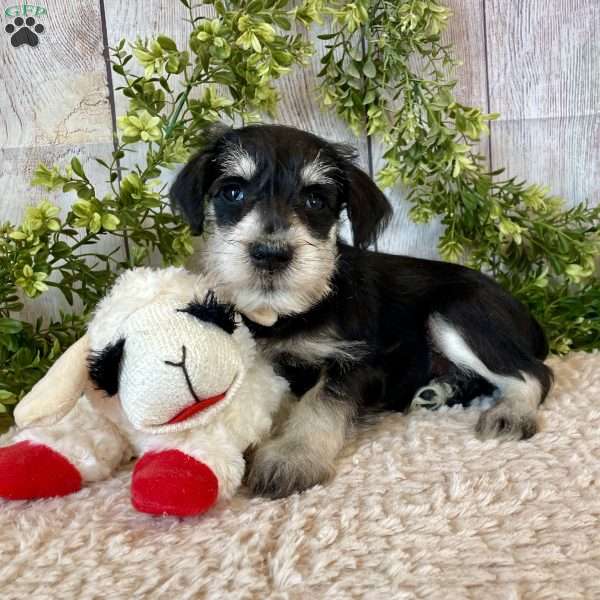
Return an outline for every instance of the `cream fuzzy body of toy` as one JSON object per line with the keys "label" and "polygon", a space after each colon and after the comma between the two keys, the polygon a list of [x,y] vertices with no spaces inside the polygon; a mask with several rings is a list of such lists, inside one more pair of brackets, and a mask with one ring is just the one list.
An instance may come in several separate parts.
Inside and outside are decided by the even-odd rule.
{"label": "cream fuzzy body of toy", "polygon": [[8,445],[0,449],[0,498],[27,499],[61,495],[79,490],[82,483],[107,479],[122,463],[139,456],[132,477],[132,502],[138,510],[154,514],[192,515],[202,513],[220,499],[230,498],[240,485],[244,471],[243,451],[269,433],[274,415],[287,392],[287,384],[257,352],[252,336],[228,306],[217,303],[203,278],[178,268],[155,270],[141,268],[124,273],[98,307],[85,336],[65,352],[48,373],[19,404],[15,412],[16,425]]}

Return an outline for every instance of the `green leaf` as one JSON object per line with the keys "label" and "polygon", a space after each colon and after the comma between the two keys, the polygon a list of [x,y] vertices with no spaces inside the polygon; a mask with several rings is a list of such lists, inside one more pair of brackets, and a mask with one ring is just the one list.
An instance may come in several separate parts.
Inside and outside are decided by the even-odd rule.
{"label": "green leaf", "polygon": [[157,40],[158,44],[165,50],[170,51],[177,51],[177,47],[175,43],[172,39],[168,37],[163,35],[158,35]]}
{"label": "green leaf", "polygon": [[288,32],[291,28],[291,24],[289,20],[285,17],[278,15],[274,15],[273,19],[274,19],[275,23],[282,29]]}
{"label": "green leaf", "polygon": [[83,179],[86,179],[86,176],[82,166],[78,158],[77,157],[73,157],[71,161],[71,167],[76,174]]}
{"label": "green leaf", "polygon": [[360,65],[360,63],[355,63],[353,60],[346,65],[346,73],[352,77],[356,79],[360,79],[361,75],[359,70],[356,64]]}
{"label": "green leaf", "polygon": [[71,248],[65,241],[59,241],[52,245],[50,250],[52,255],[56,258],[63,258],[71,253]]}
{"label": "green leaf", "polygon": [[19,333],[23,330],[23,322],[19,321],[9,318],[0,318],[0,333],[5,334],[11,335],[15,335]]}
{"label": "green leaf", "polygon": [[370,58],[364,63],[363,68],[363,72],[367,78],[373,78],[375,77],[377,73],[375,65]]}
{"label": "green leaf", "polygon": [[247,13],[256,13],[260,11],[263,7],[263,3],[262,0],[253,0],[247,5],[246,9]]}

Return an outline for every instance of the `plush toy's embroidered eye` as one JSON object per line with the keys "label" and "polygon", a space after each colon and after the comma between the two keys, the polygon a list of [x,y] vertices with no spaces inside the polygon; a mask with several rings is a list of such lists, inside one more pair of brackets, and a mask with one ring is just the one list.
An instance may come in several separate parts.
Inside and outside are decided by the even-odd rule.
{"label": "plush toy's embroidered eye", "polygon": [[187,313],[203,321],[215,324],[231,335],[235,330],[236,326],[235,319],[235,308],[229,304],[219,303],[214,293],[210,290],[207,294],[203,302],[196,300],[192,301],[184,308],[177,311]]}
{"label": "plush toy's embroidered eye", "polygon": [[113,396],[118,392],[119,382],[119,371],[125,343],[125,339],[121,338],[114,344],[109,344],[100,351],[91,352],[88,358],[88,367],[90,378],[97,388],[106,392],[109,396]]}

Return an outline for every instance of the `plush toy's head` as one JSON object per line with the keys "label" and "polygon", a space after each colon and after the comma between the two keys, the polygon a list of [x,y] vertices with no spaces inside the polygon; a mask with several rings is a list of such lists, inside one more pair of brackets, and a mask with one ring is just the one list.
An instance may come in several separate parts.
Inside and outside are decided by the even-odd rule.
{"label": "plush toy's head", "polygon": [[111,396],[118,393],[124,412],[135,428],[148,432],[158,433],[188,429],[206,422],[232,401],[245,375],[245,370],[240,347],[235,335],[236,326],[234,310],[228,305],[220,304],[211,292],[205,298],[185,303],[173,298],[164,298],[146,305],[129,314],[108,344],[91,352],[89,360],[90,377],[96,386]]}
{"label": "plush toy's head", "polygon": [[99,304],[84,336],[66,350],[49,371],[20,402],[14,413],[17,426],[47,425],[57,421],[69,412],[83,394],[102,400],[100,390],[111,396],[118,394],[126,416],[138,430],[155,433],[184,430],[205,423],[232,401],[245,377],[246,365],[251,366],[256,356],[255,344],[246,326],[236,323],[234,309],[229,305],[218,302],[203,277],[175,267],[156,270],[142,267],[127,271],[120,275],[109,293]]}

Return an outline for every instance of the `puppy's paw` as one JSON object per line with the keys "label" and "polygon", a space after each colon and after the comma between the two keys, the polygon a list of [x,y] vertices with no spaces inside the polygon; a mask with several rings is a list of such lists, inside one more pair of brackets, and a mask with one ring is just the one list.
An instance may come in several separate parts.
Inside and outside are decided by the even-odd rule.
{"label": "puppy's paw", "polygon": [[445,405],[449,399],[454,395],[454,388],[448,383],[433,380],[428,385],[418,389],[411,403],[411,409],[415,409],[420,407],[432,409],[437,409]]}
{"label": "puppy's paw", "polygon": [[494,438],[512,439],[516,440],[527,439],[533,436],[538,430],[537,420],[535,414],[525,413],[519,413],[509,406],[500,402],[500,403],[484,411],[479,418],[475,429],[478,437],[483,440]]}
{"label": "puppy's paw", "polygon": [[317,484],[325,482],[333,475],[334,470],[332,465],[326,463],[319,454],[301,443],[283,438],[277,438],[267,442],[247,455],[248,465],[245,482],[254,493],[273,498],[279,498],[287,496],[295,492],[300,492]]}

